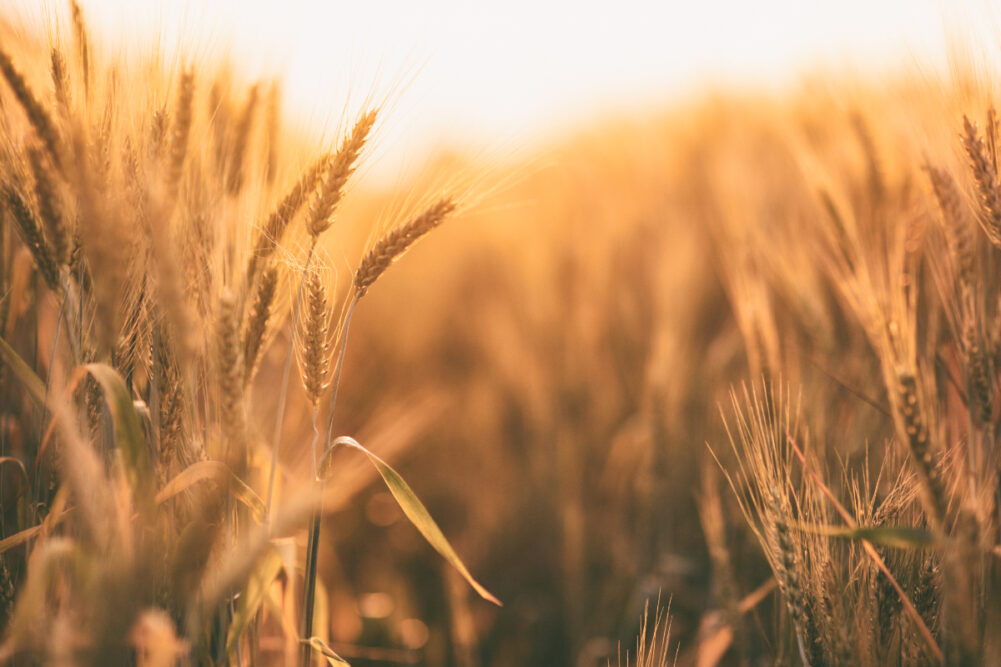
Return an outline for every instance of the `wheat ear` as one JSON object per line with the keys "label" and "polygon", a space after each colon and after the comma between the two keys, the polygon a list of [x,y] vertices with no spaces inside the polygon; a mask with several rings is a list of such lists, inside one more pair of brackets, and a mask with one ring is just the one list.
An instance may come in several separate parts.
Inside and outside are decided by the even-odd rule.
{"label": "wheat ear", "polygon": [[332,217],[342,197],[345,184],[354,171],[357,160],[365,144],[376,119],[376,111],[370,111],[365,113],[357,120],[350,133],[343,141],[330,164],[321,189],[310,210],[310,216],[307,222],[307,230],[312,237],[316,238],[333,224]]}
{"label": "wheat ear", "polygon": [[28,86],[20,72],[15,68],[11,59],[4,50],[0,47],[0,71],[27,115],[29,121],[44,144],[58,169],[62,164],[58,133],[50,116]]}
{"label": "wheat ear", "polygon": [[[193,112],[194,78],[192,70],[187,69],[181,75],[170,144],[170,159],[168,171],[168,187],[172,198],[181,179],[182,170],[187,154]],[[162,114],[158,117],[161,125],[158,133],[155,129],[155,134],[163,132],[165,128],[165,120]]]}
{"label": "wheat ear", "polygon": [[328,308],[326,293],[319,276],[317,272],[311,272],[307,277],[305,283],[306,297],[305,312],[299,324],[300,330],[296,338],[301,344],[301,364],[304,384],[308,398],[315,409],[327,385],[329,373]]}
{"label": "wheat ear", "polygon": [[980,197],[982,225],[989,239],[996,245],[1001,246],[1001,188],[997,181],[997,175],[992,162],[988,156],[982,139],[968,117],[963,115],[964,133],[962,137],[963,144],[969,158],[970,166]]}
{"label": "wheat ear", "polygon": [[244,339],[244,383],[249,384],[255,372],[266,334],[276,291],[277,279],[277,270],[272,266],[262,272],[248,318]]}
{"label": "wheat ear", "polygon": [[248,262],[247,275],[247,285],[251,285],[256,278],[257,269],[262,262],[272,255],[292,219],[300,209],[308,197],[316,188],[324,171],[330,166],[333,156],[328,154],[319,158],[309,167],[271,213],[260,232]]}
{"label": "wheat ear", "polygon": [[34,191],[40,219],[45,229],[45,236],[51,245],[54,261],[59,265],[67,265],[69,258],[69,244],[68,235],[64,222],[51,166],[47,161],[45,154],[37,148],[31,146],[28,150],[29,161],[34,179]]}
{"label": "wheat ear", "polygon": [[85,98],[89,103],[91,86],[90,85],[90,51],[88,33],[81,9],[77,0],[70,0],[73,31],[77,46],[84,86]]}
{"label": "wheat ear", "polygon": [[41,274],[49,288],[57,292],[59,288],[58,268],[53,256],[52,250],[45,239],[38,221],[22,197],[11,186],[4,186],[3,191],[3,197],[8,209],[12,213],[23,241],[31,253]]}
{"label": "wheat ear", "polygon": [[443,198],[409,221],[393,230],[380,239],[364,257],[355,274],[354,282],[357,298],[364,296],[370,286],[378,279],[391,263],[420,238],[441,224],[450,213],[455,210],[455,204],[451,198]]}

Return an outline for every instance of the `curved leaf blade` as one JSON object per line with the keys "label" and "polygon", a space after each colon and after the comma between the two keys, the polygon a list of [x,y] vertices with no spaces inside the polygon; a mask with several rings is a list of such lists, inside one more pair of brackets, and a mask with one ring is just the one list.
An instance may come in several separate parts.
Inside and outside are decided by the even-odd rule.
{"label": "curved leaf blade", "polygon": [[426,508],[406,482],[388,463],[350,437],[343,436],[334,440],[328,448],[320,467],[321,473],[330,469],[330,454],[339,446],[351,447],[364,453],[380,475],[392,495],[409,520],[440,555],[461,574],[466,581],[482,598],[499,606],[503,606],[502,602],[475,580],[454,550]]}

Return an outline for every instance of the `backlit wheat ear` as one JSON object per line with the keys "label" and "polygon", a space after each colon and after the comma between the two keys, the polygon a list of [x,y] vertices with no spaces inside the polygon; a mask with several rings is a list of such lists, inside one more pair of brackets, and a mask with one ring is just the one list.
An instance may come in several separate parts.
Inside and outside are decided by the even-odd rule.
{"label": "backlit wheat ear", "polygon": [[[180,80],[172,130],[168,175],[168,188],[172,197],[181,179],[182,170],[187,154],[193,110],[194,82],[193,72],[189,68],[183,72]],[[158,130],[154,124],[154,134],[161,134],[165,125],[165,117],[161,114],[158,118],[160,125]]]}
{"label": "backlit wheat ear", "polygon": [[57,48],[53,47],[50,52],[51,70],[51,75],[55,94],[57,102],[63,114],[68,114],[70,109],[71,101],[68,76],[65,60],[61,51]]}
{"label": "backlit wheat ear", "polygon": [[958,189],[954,180],[946,171],[927,165],[926,170],[945,223],[947,241],[957,269],[961,285],[971,285],[973,280],[974,260],[974,242]]}
{"label": "backlit wheat ear", "polygon": [[272,266],[262,272],[248,319],[244,337],[244,384],[249,383],[254,374],[266,334],[276,291],[277,277],[277,270]]}
{"label": "backlit wheat ear", "polygon": [[40,218],[45,230],[45,235],[51,246],[54,261],[61,266],[67,264],[69,259],[69,245],[68,234],[63,221],[62,210],[53,178],[53,170],[42,151],[32,146],[28,151],[29,162],[34,179],[34,190]]}
{"label": "backlit wheat ear", "polygon": [[278,145],[281,138],[280,128],[281,122],[280,112],[281,104],[281,92],[278,83],[274,82],[269,86],[267,97],[265,113],[266,155],[264,170],[264,179],[269,186],[273,184],[277,170],[278,152]]}
{"label": "backlit wheat ear", "polygon": [[46,241],[38,221],[22,197],[11,186],[3,186],[3,200],[7,208],[13,216],[24,243],[30,251],[41,274],[49,288],[56,292],[59,288],[58,268],[54,259],[52,250]]}
{"label": "backlit wheat ear", "polygon": [[991,423],[992,409],[991,384],[988,372],[987,359],[980,341],[974,316],[967,316],[963,331],[963,345],[972,397],[980,423],[986,425]]}
{"label": "backlit wheat ear", "polygon": [[303,382],[308,397],[315,409],[328,384],[329,373],[328,309],[326,293],[319,276],[316,272],[310,272],[305,281],[306,298],[305,311],[299,322],[299,332],[295,338],[301,344],[300,360]]}
{"label": "backlit wheat ear", "polygon": [[1001,187],[997,180],[997,175],[992,162],[988,156],[982,139],[979,135],[976,128],[964,114],[964,132],[962,139],[963,144],[969,158],[971,171],[976,182],[981,206],[981,212],[980,219],[985,232],[992,243],[1001,247]]}
{"label": "backlit wheat ear", "polygon": [[923,411],[914,374],[907,371],[902,371],[897,375],[898,408],[904,429],[903,435],[925,488],[925,504],[929,519],[934,527],[941,528],[944,520],[947,506],[943,481],[939,471],[935,464],[930,446],[927,421]]}
{"label": "backlit wheat ear", "polygon": [[259,234],[255,246],[248,263],[247,278],[248,286],[256,279],[257,266],[272,255],[292,219],[301,208],[307,198],[316,188],[324,171],[328,168],[333,159],[333,155],[324,155],[318,159],[302,174],[297,182],[271,213]]}
{"label": "backlit wheat ear", "polygon": [[355,274],[354,282],[357,298],[364,296],[370,286],[378,279],[391,263],[420,238],[441,224],[456,207],[452,199],[445,198],[438,201],[416,217],[385,235],[364,257]]}
{"label": "backlit wheat ear", "polygon": [[376,119],[376,110],[365,113],[357,120],[349,136],[345,138],[330,164],[318,196],[311,206],[309,219],[307,223],[307,230],[314,239],[330,227],[333,221],[332,217],[343,195],[344,186],[355,170],[357,160],[365,144]]}
{"label": "backlit wheat ear", "polygon": [[834,227],[836,249],[849,272],[854,272],[857,266],[856,251],[843,216],[838,205],[831,194],[825,187],[819,190],[818,195],[825,210]]}
{"label": "backlit wheat ear", "polygon": [[215,334],[216,350],[216,368],[220,407],[220,421],[225,442],[225,453],[227,461],[237,469],[241,469],[245,461],[245,434],[243,408],[244,377],[243,347],[240,340],[236,301],[232,295],[228,292],[218,299]]}
{"label": "backlit wheat ear", "polygon": [[183,407],[182,383],[175,357],[171,351],[164,326],[157,324],[154,328],[150,364],[150,368],[157,390],[159,414],[159,432],[158,470],[163,481],[166,477],[174,463],[178,460],[181,448],[180,443],[182,437]]}
{"label": "backlit wheat ear", "polygon": [[258,101],[258,86],[254,85],[250,90],[247,100],[235,126],[233,147],[229,162],[229,168],[227,172],[226,183],[227,191],[232,195],[238,194],[243,185],[244,173],[244,165],[246,150],[250,135],[252,123]]}
{"label": "backlit wheat ear", "polygon": [[55,125],[48,113],[31,91],[20,72],[15,68],[8,54],[0,47],[0,71],[27,115],[29,121],[44,144],[58,169],[62,166],[59,138]]}
{"label": "backlit wheat ear", "polygon": [[997,174],[998,169],[997,152],[998,120],[995,108],[993,106],[988,109],[985,128],[987,147],[992,166]]}
{"label": "backlit wheat ear", "polygon": [[883,199],[886,192],[886,186],[880,158],[870,126],[865,117],[860,113],[854,113],[851,120],[853,129],[864,153],[868,175],[870,197],[872,205],[878,205]]}
{"label": "backlit wheat ear", "polygon": [[77,47],[84,87],[85,95],[85,99],[90,100],[90,92],[91,88],[90,83],[91,78],[90,71],[90,50],[88,34],[82,12],[77,0],[70,0],[72,25]]}
{"label": "backlit wheat ear", "polygon": [[787,511],[783,506],[777,492],[773,488],[767,501],[776,554],[777,572],[780,587],[793,620],[801,646],[805,651],[816,646],[818,638],[812,618],[808,608],[800,575],[799,560],[797,553],[797,548],[790,531],[790,527],[786,519]]}

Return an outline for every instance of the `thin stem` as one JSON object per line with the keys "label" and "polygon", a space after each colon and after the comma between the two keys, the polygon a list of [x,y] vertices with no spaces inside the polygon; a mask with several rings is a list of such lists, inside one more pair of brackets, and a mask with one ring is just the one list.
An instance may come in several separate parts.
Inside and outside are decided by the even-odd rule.
{"label": "thin stem", "polygon": [[[38,431],[40,435],[40,442],[44,435],[44,429],[46,412],[45,405],[48,405],[55,360],[57,355],[63,320],[66,312],[68,298],[65,291],[61,296],[55,331],[51,348],[49,360],[49,367],[46,375],[45,388],[42,407],[39,413]],[[41,501],[42,488],[39,484],[35,491],[36,504],[35,509],[37,514],[38,503],[42,502]]]}
{"label": "thin stem", "polygon": [[315,236],[307,255],[306,261],[302,270],[293,307],[289,341],[283,373],[277,409],[275,428],[273,436],[271,462],[266,502],[268,520],[270,523],[270,517],[278,463],[278,457],[291,370],[297,325],[304,287],[304,279],[310,265],[315,249]]}
{"label": "thin stem", "polygon": [[[300,644],[300,652],[299,663],[300,667],[308,667],[312,649],[308,642],[313,633],[313,620],[319,544],[322,514],[322,499],[312,512],[307,548],[302,615],[300,638],[305,641]],[[341,331],[338,355],[333,376],[324,444],[324,454],[329,449],[332,436],[334,411],[345,354],[351,319],[360,297],[356,293],[348,306]],[[313,482],[319,492],[321,499],[324,482],[318,475],[316,446],[319,436],[317,425],[318,410],[314,409],[313,419],[312,464]]]}
{"label": "thin stem", "polygon": [[[328,418],[325,437],[324,452],[329,447],[332,439],[334,410],[336,402],[343,363],[345,355],[350,325],[353,313],[361,297],[356,294],[350,303],[346,312],[343,326],[339,352],[333,376],[331,396],[328,411]],[[316,452],[314,450],[314,462]]]}

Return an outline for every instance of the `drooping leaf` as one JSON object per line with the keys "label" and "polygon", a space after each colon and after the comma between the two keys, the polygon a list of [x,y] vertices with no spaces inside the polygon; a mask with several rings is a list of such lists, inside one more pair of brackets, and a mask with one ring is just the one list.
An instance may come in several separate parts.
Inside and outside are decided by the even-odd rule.
{"label": "drooping leaf", "polygon": [[481,597],[501,607],[501,602],[473,578],[423,504],[402,477],[382,459],[350,437],[342,436],[334,440],[328,448],[321,462],[319,473],[324,478],[329,476],[332,452],[339,446],[345,446],[361,451],[377,470],[391,493],[409,520],[420,532],[436,551],[446,559]]}

